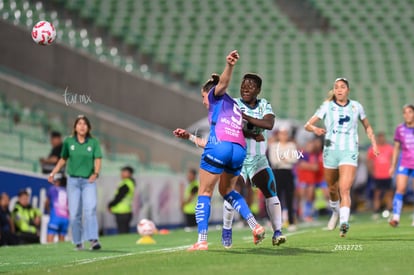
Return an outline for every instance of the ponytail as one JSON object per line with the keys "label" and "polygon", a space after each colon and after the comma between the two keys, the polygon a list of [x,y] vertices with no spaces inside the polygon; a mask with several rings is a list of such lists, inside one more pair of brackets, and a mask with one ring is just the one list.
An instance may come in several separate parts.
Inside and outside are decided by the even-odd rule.
{"label": "ponytail", "polygon": [[335,95],[333,90],[330,90],[328,93],[328,95],[326,99],[324,100],[327,101],[331,101],[335,100]]}
{"label": "ponytail", "polygon": [[207,81],[203,86],[202,88],[203,92],[209,92],[212,87],[217,85],[218,84],[220,79],[220,75],[213,73],[211,76],[211,78],[207,80]]}

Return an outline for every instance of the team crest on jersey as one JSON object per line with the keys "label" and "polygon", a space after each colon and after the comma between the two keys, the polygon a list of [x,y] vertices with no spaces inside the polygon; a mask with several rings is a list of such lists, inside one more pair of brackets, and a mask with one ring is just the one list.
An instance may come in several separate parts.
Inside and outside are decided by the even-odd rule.
{"label": "team crest on jersey", "polygon": [[73,145],[71,145],[70,147],[70,151],[71,149],[72,151],[75,150],[75,146]]}
{"label": "team crest on jersey", "polygon": [[87,149],[88,152],[91,152],[92,150],[91,146],[88,146]]}
{"label": "team crest on jersey", "polygon": [[263,114],[263,110],[264,111],[262,106],[259,106],[259,113],[262,114]]}

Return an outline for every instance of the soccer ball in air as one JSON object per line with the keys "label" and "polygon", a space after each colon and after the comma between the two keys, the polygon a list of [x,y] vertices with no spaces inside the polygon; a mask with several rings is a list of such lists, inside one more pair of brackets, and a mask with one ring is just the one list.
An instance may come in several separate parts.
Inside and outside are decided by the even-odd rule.
{"label": "soccer ball in air", "polygon": [[156,227],[154,223],[151,221],[147,219],[143,219],[138,223],[137,228],[138,234],[140,234],[142,236],[149,236],[153,235],[156,231]]}
{"label": "soccer ball in air", "polygon": [[39,22],[35,24],[32,30],[32,38],[34,42],[40,45],[51,45],[54,41],[56,37],[56,30],[53,25],[50,22],[46,21],[39,21]]}

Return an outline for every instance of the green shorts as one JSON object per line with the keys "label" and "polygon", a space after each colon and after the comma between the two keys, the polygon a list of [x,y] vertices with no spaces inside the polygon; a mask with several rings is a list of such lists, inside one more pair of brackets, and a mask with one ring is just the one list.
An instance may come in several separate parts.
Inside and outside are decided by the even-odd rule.
{"label": "green shorts", "polygon": [[356,167],[358,163],[358,155],[359,155],[358,151],[354,151],[334,150],[328,150],[324,149],[323,156],[323,162],[324,168],[331,169],[337,169],[339,166],[344,165],[349,165],[354,166]]}
{"label": "green shorts", "polygon": [[251,180],[256,174],[265,169],[270,167],[269,163],[266,156],[257,156],[251,157],[247,156],[243,162],[243,166],[241,172],[241,176],[244,178],[245,182],[249,179]]}

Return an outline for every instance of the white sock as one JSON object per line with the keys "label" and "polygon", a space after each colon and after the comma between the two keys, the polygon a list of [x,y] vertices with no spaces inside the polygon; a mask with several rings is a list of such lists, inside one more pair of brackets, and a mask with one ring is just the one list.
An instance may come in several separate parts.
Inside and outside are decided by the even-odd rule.
{"label": "white sock", "polygon": [[232,206],[228,201],[224,200],[223,207],[223,229],[231,229],[234,216],[234,210]]}
{"label": "white sock", "polygon": [[207,235],[208,237],[207,233],[199,233],[198,236],[198,240],[197,242],[207,241]]}
{"label": "white sock", "polygon": [[348,207],[341,207],[339,212],[340,214],[340,224],[345,223],[347,223],[349,220],[350,212],[350,208]]}
{"label": "white sock", "polygon": [[279,200],[277,196],[276,196],[265,199],[267,213],[271,222],[273,231],[280,230],[281,230],[282,226],[282,216],[281,205]]}
{"label": "white sock", "polygon": [[338,214],[340,209],[339,208],[340,204],[338,199],[338,201],[333,201],[329,200],[329,205],[333,212]]}
{"label": "white sock", "polygon": [[399,222],[400,220],[400,214],[393,214],[392,219]]}

